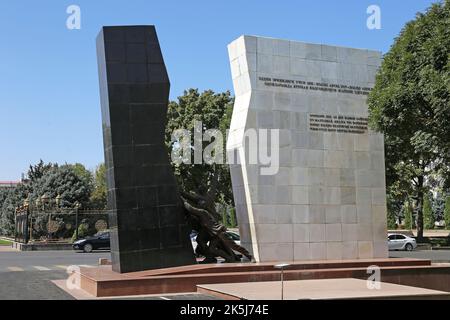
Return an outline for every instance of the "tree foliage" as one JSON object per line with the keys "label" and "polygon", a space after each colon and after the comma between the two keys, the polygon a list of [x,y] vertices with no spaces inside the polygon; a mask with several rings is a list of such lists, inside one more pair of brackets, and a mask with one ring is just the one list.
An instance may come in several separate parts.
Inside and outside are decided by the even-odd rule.
{"label": "tree foliage", "polygon": [[426,195],[424,199],[423,216],[424,214],[424,228],[427,229],[433,229],[435,221],[432,208],[430,199],[429,195]]}
{"label": "tree foliage", "polygon": [[426,183],[428,177],[434,174],[439,174],[448,180],[450,148],[450,94],[450,0],[443,3],[433,4],[424,14],[419,13],[416,18],[405,26],[385,57],[376,79],[375,86],[369,97],[370,124],[373,129],[383,132],[385,136],[387,191],[397,197],[399,202],[404,202],[408,195],[416,201],[418,232],[418,239],[423,238],[423,206],[424,196],[428,191]]}
{"label": "tree foliage", "polygon": [[[194,137],[195,121],[201,121],[203,126],[202,131],[210,129],[218,129],[222,133],[223,139],[221,147],[225,151],[226,135],[226,131],[229,127],[233,103],[233,99],[229,92],[219,93],[214,93],[211,89],[201,93],[196,89],[188,89],[177,101],[170,102],[168,110],[168,122],[166,128],[166,141],[170,152],[177,148],[180,142],[173,139],[172,134],[176,129],[185,129],[190,132],[192,138],[190,148],[193,151],[191,157],[191,164],[182,163],[180,164],[173,164],[175,175],[182,190],[185,195],[188,193],[202,203],[204,208],[216,213],[217,219],[221,219],[220,215],[216,212],[216,203],[232,205],[233,201],[230,175],[228,165],[215,163],[209,164],[204,161],[200,164],[194,164],[194,154],[195,150]],[[203,151],[214,139],[211,141],[202,141]]]}
{"label": "tree foliage", "polygon": [[445,202],[444,217],[446,229],[450,229],[450,196],[447,196]]}
{"label": "tree foliage", "polygon": [[411,230],[414,228],[413,211],[411,205],[409,201],[405,201],[403,210],[404,216],[404,225],[407,230]]}

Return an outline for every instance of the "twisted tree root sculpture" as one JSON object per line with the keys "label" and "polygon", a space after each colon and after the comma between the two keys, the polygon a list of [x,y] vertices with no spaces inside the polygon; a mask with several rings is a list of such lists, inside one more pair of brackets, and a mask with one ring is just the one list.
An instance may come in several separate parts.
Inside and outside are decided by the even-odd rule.
{"label": "twisted tree root sculpture", "polygon": [[226,263],[240,262],[240,258],[236,255],[235,251],[239,252],[253,262],[254,260],[250,253],[244,248],[236,243],[225,235],[227,228],[216,220],[213,214],[207,210],[202,208],[198,208],[193,205],[185,198],[181,197],[185,212],[186,215],[193,229],[198,232],[197,238],[196,240],[198,245],[196,250],[196,254],[205,256],[203,263],[212,263],[217,262],[216,256],[224,258]]}

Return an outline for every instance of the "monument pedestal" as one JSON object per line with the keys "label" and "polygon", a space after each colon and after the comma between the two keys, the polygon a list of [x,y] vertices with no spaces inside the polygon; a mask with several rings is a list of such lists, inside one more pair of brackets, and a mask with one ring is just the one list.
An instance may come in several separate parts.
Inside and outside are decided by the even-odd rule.
{"label": "monument pedestal", "polygon": [[[194,265],[120,274],[112,271],[111,266],[100,266],[96,268],[80,268],[80,285],[86,296],[91,298],[135,295],[180,293],[197,292],[197,285],[232,283],[280,281],[280,271],[273,266],[278,262],[269,263],[249,263]],[[381,270],[381,281],[383,282],[450,292],[450,265],[436,265],[427,260],[400,258],[393,259],[363,259],[339,261],[329,260],[294,262],[283,272],[285,281],[299,280],[352,278],[365,280],[368,278],[367,267],[374,265],[379,266]],[[70,289],[66,292],[73,294]]]}

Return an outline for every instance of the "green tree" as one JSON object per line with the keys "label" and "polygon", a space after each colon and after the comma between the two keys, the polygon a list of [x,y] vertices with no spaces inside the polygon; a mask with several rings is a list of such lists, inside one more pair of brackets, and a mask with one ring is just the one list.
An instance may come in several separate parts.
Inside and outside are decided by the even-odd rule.
{"label": "green tree", "polygon": [[404,204],[403,213],[404,211],[404,225],[407,230],[412,230],[414,227],[413,215],[413,211],[411,205],[409,201],[406,201]]}
{"label": "green tree", "polygon": [[94,175],[94,188],[90,198],[90,204],[92,208],[102,209],[106,208],[107,200],[107,195],[106,172],[106,167],[104,163],[101,163],[96,169]]}
{"label": "green tree", "polygon": [[237,227],[236,211],[234,207],[232,207],[230,211],[230,227],[234,228]]}
{"label": "green tree", "polygon": [[425,195],[423,208],[424,222],[424,228],[427,229],[434,229],[434,225],[435,221],[432,209],[430,198],[428,195]]}
{"label": "green tree", "polygon": [[223,219],[216,209],[216,203],[233,205],[233,201],[230,175],[228,165],[217,163],[207,163],[203,160],[201,164],[195,164],[195,160],[196,144],[194,140],[195,134],[195,122],[201,121],[202,125],[200,135],[204,130],[217,129],[222,133],[223,141],[212,140],[200,142],[203,149],[212,142],[222,144],[218,147],[225,151],[226,131],[229,127],[233,103],[230,92],[218,93],[209,90],[199,93],[197,89],[188,89],[183,96],[178,97],[178,102],[170,102],[168,110],[168,122],[166,128],[166,141],[170,152],[179,150],[183,142],[173,138],[172,134],[178,129],[184,129],[191,133],[191,140],[188,144],[189,148],[193,153],[184,159],[190,159],[191,164],[187,163],[177,164],[173,162],[174,171],[183,195],[194,200],[204,208],[216,215],[217,220]]}
{"label": "green tree", "polygon": [[376,79],[375,86],[368,99],[370,124],[373,129],[384,133],[385,141],[387,190],[393,189],[405,199],[407,194],[416,201],[418,238],[419,242],[423,237],[424,218],[423,213],[424,206],[423,199],[428,190],[425,182],[429,176],[438,173],[448,178],[450,125],[448,125],[450,117],[450,1],[431,5],[425,14],[418,14],[415,20],[406,25],[385,57]]}
{"label": "green tree", "polygon": [[444,215],[445,225],[447,230],[449,230],[450,228],[450,196],[447,196],[446,199],[445,204]]}

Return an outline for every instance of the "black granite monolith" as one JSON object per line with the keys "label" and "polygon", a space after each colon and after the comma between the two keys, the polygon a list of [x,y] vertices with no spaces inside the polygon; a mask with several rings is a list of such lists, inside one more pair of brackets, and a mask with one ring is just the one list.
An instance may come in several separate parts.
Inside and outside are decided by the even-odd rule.
{"label": "black granite monolith", "polygon": [[179,193],[164,141],[167,109],[170,84],[154,26],[119,26],[117,27],[103,27],[97,38],[97,53],[98,59],[105,158],[107,172],[108,206],[111,234],[111,257],[113,270],[121,273],[176,266],[194,264],[195,260],[189,235],[189,230],[182,210]]}

